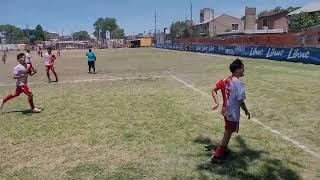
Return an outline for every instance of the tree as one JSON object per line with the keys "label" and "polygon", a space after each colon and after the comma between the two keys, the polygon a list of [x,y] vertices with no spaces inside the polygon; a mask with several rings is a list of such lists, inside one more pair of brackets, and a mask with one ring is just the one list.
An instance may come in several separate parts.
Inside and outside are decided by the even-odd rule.
{"label": "tree", "polygon": [[99,18],[94,24],[95,32],[93,33],[95,37],[97,37],[99,39],[106,39],[106,33],[108,30],[111,34],[112,37],[112,33],[116,31],[119,32],[121,31],[116,29],[120,28],[119,27],[117,24],[116,20],[115,18],[111,18],[107,17],[105,18]]}
{"label": "tree", "polygon": [[188,26],[186,22],[182,21],[178,21],[174,23],[173,22],[170,28],[171,36],[172,34],[173,38],[177,38],[184,37],[189,35],[188,32]]}
{"label": "tree", "polygon": [[291,6],[285,9],[280,6],[278,6],[274,8],[269,10],[265,10],[259,13],[258,16],[262,16],[266,14],[266,13],[275,12],[280,12],[285,10],[289,12],[289,13],[296,10],[300,8],[301,7],[293,7]]}
{"label": "tree", "polygon": [[287,10],[289,13],[294,11],[302,7],[293,7],[291,6],[287,8]]}
{"label": "tree", "polygon": [[93,33],[95,37],[97,37],[98,39],[102,38],[100,37],[102,33],[101,34],[103,23],[104,23],[104,19],[103,18],[99,18],[99,19],[95,21],[94,25],[93,25],[95,29],[94,33]]}
{"label": "tree", "polygon": [[173,22],[170,28],[170,31],[172,38],[177,38],[186,37],[184,38],[191,37],[199,37],[204,34],[206,36],[209,34],[206,32],[204,32],[204,30],[198,27],[192,27],[188,21],[178,21],[174,23]]}
{"label": "tree", "polygon": [[270,11],[274,12],[279,12],[284,10],[286,9],[284,9],[280,6],[278,6],[276,7]]}
{"label": "tree", "polygon": [[305,13],[299,13],[301,14],[296,14],[291,16],[290,19],[291,22],[289,26],[289,30],[292,32],[300,32],[305,30],[305,29],[315,25],[320,24],[320,13],[313,14]]}
{"label": "tree", "polygon": [[269,10],[265,10],[259,13],[258,16],[262,16],[268,13],[273,12],[280,12],[284,10],[287,10],[281,7],[282,6],[278,6],[274,8]]}
{"label": "tree", "polygon": [[43,41],[47,39],[47,37],[46,39],[47,35],[46,33],[41,26],[41,25],[38,24],[35,29],[35,33],[34,36],[35,34],[35,39],[39,41]]}
{"label": "tree", "polygon": [[27,43],[28,41],[28,40],[23,31],[19,28],[12,25],[6,24],[8,25],[0,25],[0,32],[4,37],[4,38],[6,41],[6,43]]}
{"label": "tree", "polygon": [[36,33],[35,29],[24,29],[23,31],[25,36],[27,37],[29,42],[31,43],[35,43],[33,42],[36,41]]}
{"label": "tree", "polygon": [[78,40],[82,41],[89,40],[91,39],[89,33],[86,31],[78,31],[80,32],[76,32],[72,34],[72,36],[74,40]]}
{"label": "tree", "polygon": [[124,29],[116,28],[118,29],[116,29],[111,33],[111,37],[114,39],[123,39],[125,36]]}

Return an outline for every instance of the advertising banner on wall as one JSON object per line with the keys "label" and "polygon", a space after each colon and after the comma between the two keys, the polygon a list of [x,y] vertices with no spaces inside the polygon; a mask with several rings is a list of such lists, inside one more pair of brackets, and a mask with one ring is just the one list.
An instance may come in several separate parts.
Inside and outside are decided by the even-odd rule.
{"label": "advertising banner on wall", "polygon": [[320,48],[307,48],[303,47],[289,48],[280,48],[260,46],[224,46],[196,44],[189,45],[183,44],[158,44],[153,47],[159,48],[175,50],[196,52],[214,54],[228,55],[248,57],[266,59],[270,59],[279,61],[298,62],[320,65]]}

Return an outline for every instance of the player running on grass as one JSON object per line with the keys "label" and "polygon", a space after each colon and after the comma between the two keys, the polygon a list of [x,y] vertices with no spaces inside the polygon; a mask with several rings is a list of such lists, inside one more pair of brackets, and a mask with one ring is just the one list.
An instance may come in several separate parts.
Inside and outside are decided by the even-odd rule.
{"label": "player running on grass", "polygon": [[13,74],[14,75],[13,78],[16,79],[16,91],[2,99],[0,99],[0,109],[2,109],[3,105],[9,100],[18,96],[22,93],[24,93],[28,96],[28,100],[31,107],[31,111],[34,113],[40,113],[41,111],[41,109],[35,107],[34,104],[33,99],[33,95],[30,89],[27,84],[28,75],[30,74],[32,77],[35,73],[36,75],[36,71],[31,71],[28,67],[26,62],[25,61],[26,57],[24,53],[21,53],[17,55],[17,59],[19,63],[14,69]]}
{"label": "player running on grass", "polygon": [[49,47],[47,50],[47,54],[46,52],[43,58],[45,63],[46,68],[46,72],[47,76],[49,82],[53,82],[51,80],[49,71],[51,70],[54,75],[56,80],[55,82],[58,82],[58,77],[56,72],[54,68],[54,61],[56,60],[56,56],[52,53],[52,49]]}
{"label": "player running on grass", "polygon": [[7,56],[7,51],[5,50],[3,50],[3,53],[1,59],[2,57],[1,61],[2,60],[4,64],[6,64]]}
{"label": "player running on grass", "polygon": [[57,50],[57,57],[61,58],[60,57],[61,55],[61,51],[59,47]]}
{"label": "player running on grass", "polygon": [[220,144],[213,152],[211,159],[211,162],[215,162],[221,160],[221,158],[224,154],[227,149],[228,144],[231,137],[234,132],[238,133],[239,129],[240,113],[240,106],[243,110],[250,120],[250,114],[246,107],[244,100],[246,99],[245,91],[245,87],[244,83],[239,79],[244,76],[244,70],[245,72],[244,66],[241,60],[237,59],[229,65],[230,70],[232,75],[228,77],[223,80],[218,81],[212,91],[211,90],[214,101],[213,111],[217,109],[219,105],[219,102],[217,93],[220,89],[222,94],[223,100],[222,113],[224,117],[225,123],[225,130],[224,135]]}
{"label": "player running on grass", "polygon": [[31,71],[35,71],[35,70],[32,64],[32,59],[31,61],[32,57],[30,53],[30,50],[28,49],[25,51],[28,52],[24,55],[26,55],[26,62],[29,67]]}

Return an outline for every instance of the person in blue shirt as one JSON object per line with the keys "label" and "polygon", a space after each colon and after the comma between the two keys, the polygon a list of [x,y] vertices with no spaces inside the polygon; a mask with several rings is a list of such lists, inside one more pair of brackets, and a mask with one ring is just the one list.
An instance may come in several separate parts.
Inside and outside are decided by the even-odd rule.
{"label": "person in blue shirt", "polygon": [[91,74],[91,67],[93,70],[93,74],[97,73],[95,71],[95,64],[96,58],[95,53],[92,52],[92,49],[89,49],[89,53],[88,51],[86,54],[88,60],[89,72],[87,72]]}

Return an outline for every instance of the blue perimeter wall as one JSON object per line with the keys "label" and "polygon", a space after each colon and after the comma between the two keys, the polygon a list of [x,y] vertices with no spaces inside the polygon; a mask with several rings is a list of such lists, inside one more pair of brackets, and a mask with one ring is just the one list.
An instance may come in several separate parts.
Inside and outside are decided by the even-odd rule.
{"label": "blue perimeter wall", "polygon": [[[209,45],[197,44],[193,44],[188,46],[188,51],[204,53],[213,54],[217,54],[239,56],[257,58],[266,59],[270,59],[279,61],[296,62],[300,62],[304,63],[320,65],[320,48],[296,47],[298,48],[285,48],[258,46],[227,46]],[[185,51],[187,48],[187,44],[157,44],[152,47],[164,49]]]}

